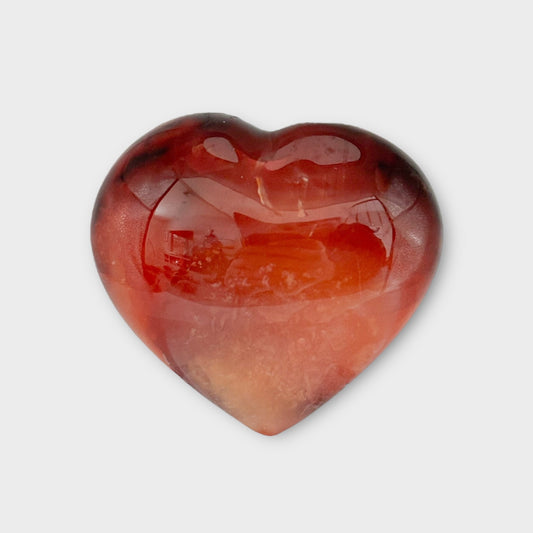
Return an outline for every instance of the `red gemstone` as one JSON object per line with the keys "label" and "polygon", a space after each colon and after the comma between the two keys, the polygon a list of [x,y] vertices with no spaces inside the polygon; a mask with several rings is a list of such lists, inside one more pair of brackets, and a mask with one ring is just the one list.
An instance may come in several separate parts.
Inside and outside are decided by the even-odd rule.
{"label": "red gemstone", "polygon": [[346,125],[304,124],[273,132],[261,131],[233,117],[215,114],[187,116],[158,127],[130,147],[110,171],[97,198],[92,221],[92,243],[98,271],[115,305],[134,331],[165,363],[202,394],[254,430],[269,435],[279,433],[307,416],[359,374],[384,348],[408,320],[424,294],[435,269],[440,246],[441,228],[437,205],[428,184],[415,164],[391,144],[369,133]]}

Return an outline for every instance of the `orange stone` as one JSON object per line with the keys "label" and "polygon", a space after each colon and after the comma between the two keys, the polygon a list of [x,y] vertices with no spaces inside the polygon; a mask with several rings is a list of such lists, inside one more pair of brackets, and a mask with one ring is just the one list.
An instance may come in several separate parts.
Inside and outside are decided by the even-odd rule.
{"label": "orange stone", "polygon": [[273,132],[260,131],[233,117],[216,114],[188,116],[162,125],[139,140],[122,155],[105,180],[95,204],[92,223],[92,244],[99,274],[116,307],[138,336],[171,368],[198,391],[252,429],[271,436],[297,423],[334,395],[370,364],[405,324],[424,295],[436,267],[441,238],[441,224],[435,199],[420,170],[408,157],[386,141],[354,127],[308,123]]}

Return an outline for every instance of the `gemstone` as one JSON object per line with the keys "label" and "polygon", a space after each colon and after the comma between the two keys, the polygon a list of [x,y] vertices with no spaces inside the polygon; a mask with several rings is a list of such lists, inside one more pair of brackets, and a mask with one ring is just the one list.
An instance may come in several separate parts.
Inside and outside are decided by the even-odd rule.
{"label": "gemstone", "polygon": [[97,197],[92,218],[92,244],[98,272],[110,297],[128,324],[158,357],[199,392],[252,429],[271,436],[294,425],[328,400],[370,364],[406,323],[423,296],[435,271],[441,242],[441,225],[437,205],[428,183],[416,165],[393,145],[366,131],[343,125],[303,124],[272,132],[261,131],[233,117],[219,114],[198,114],[174,120],[153,130],[130,147],[112,168]]}

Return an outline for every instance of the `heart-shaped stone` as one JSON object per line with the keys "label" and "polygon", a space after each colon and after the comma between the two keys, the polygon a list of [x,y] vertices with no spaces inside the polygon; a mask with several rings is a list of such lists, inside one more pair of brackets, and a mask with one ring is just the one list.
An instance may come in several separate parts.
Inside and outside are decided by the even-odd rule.
{"label": "heart-shaped stone", "polygon": [[139,337],[171,368],[194,388],[252,429],[268,435],[279,433],[304,418],[335,394],[371,363],[408,320],[424,294],[436,267],[442,234],[437,205],[426,181],[414,163],[391,144],[367,132],[349,126],[316,124],[299,125],[268,133],[227,115],[205,114],[185,117],[158,127],[130,147],[111,170],[98,195],[92,219],[92,243],[98,271],[114,304]]}

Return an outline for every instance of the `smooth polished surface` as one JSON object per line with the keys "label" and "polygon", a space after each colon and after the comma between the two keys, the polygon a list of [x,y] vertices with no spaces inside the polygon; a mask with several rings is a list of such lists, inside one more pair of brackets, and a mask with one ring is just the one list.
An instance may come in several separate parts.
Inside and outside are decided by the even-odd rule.
{"label": "smooth polished surface", "polygon": [[396,148],[368,132],[342,125],[304,124],[271,133],[259,130],[233,117],[215,114],[188,116],[160,126],[135,143],[116,163],[102,186],[93,212],[92,243],[98,270],[112,301],[135,332],[165,363],[210,400],[256,431],[270,435],[283,431],[314,411],[369,365],[404,325],[424,295],[437,264],[442,228],[435,200],[418,167]]}

